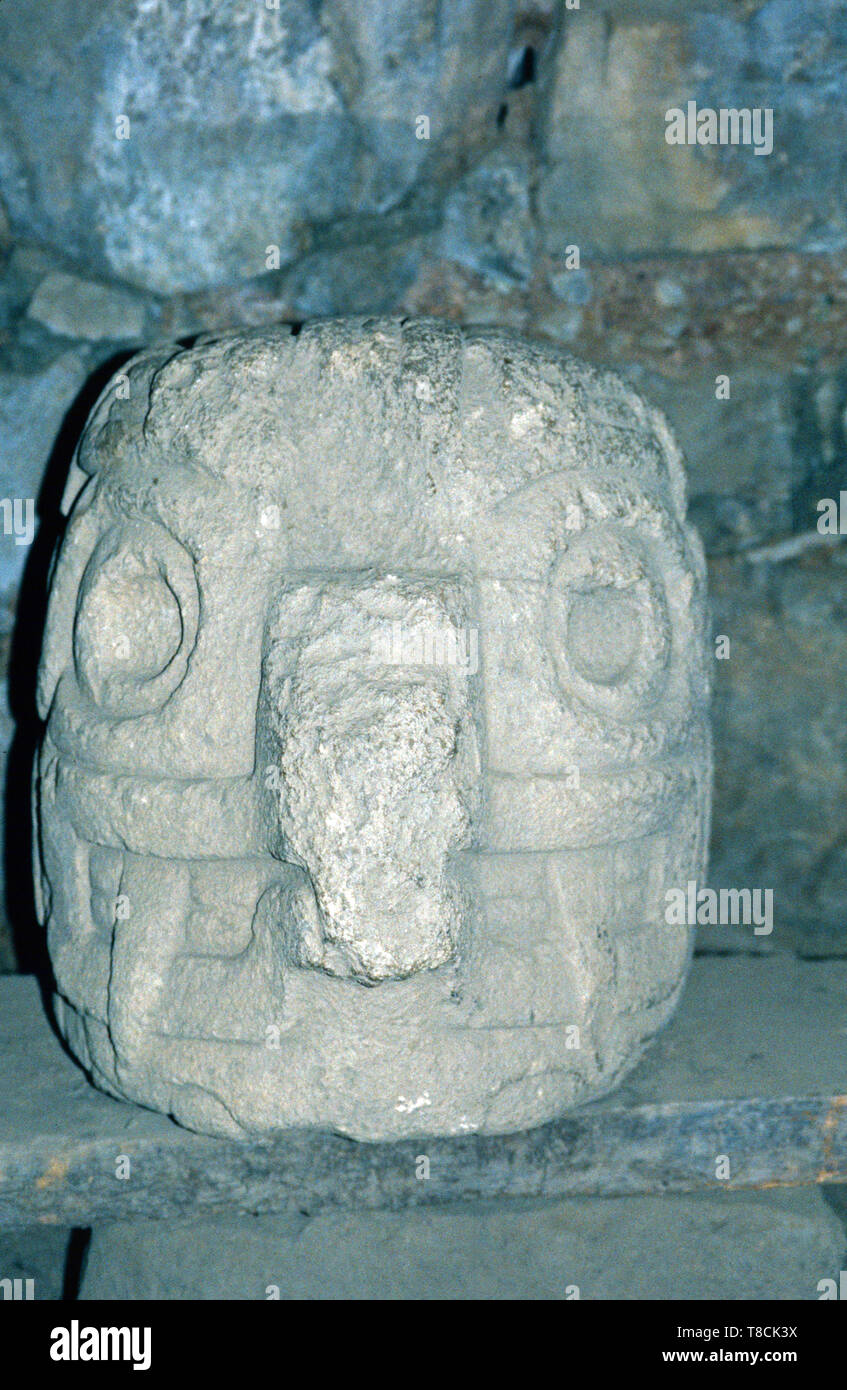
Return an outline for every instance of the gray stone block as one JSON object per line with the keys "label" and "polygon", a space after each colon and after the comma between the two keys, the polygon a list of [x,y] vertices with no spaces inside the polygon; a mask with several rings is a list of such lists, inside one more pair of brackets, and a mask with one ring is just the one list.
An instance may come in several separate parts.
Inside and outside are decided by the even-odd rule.
{"label": "gray stone block", "polygon": [[82,1299],[185,1299],[382,1300],[551,1299],[706,1300],[817,1299],[819,1280],[837,1278],[847,1247],[843,1226],[816,1190],[575,1200],[553,1204],[481,1204],[413,1213],[350,1213],[312,1218],[245,1218],[176,1225],[152,1222],[123,1223],[94,1230],[81,1292]]}
{"label": "gray stone block", "polygon": [[61,272],[50,272],[40,284],[29,305],[28,314],[55,334],[85,340],[112,340],[133,342],[142,338],[146,322],[146,309],[142,299],[120,288],[83,280]]}
{"label": "gray stone block", "polygon": [[450,175],[489,140],[505,83],[513,6],[510,0],[448,0],[443,4],[365,6],[345,0],[282,0],[278,7],[247,0],[221,5],[199,0],[140,7],[125,0],[8,0],[0,14],[0,178],[14,232],[47,242],[95,271],[166,293],[257,276],[270,266],[268,250],[275,247],[282,267],[314,247],[330,228],[336,245],[371,239],[376,218],[410,201],[438,202]]}
{"label": "gray stone block", "polygon": [[662,1194],[697,1191],[712,1193],[847,1181],[847,1116],[842,1097],[846,1054],[847,960],[801,961],[789,953],[733,954],[725,950],[696,959],[678,1013],[614,1096],[581,1108],[540,1129],[495,1136],[472,1134],[361,1145],[318,1129],[227,1140],[191,1133],[150,1110],[112,1100],[89,1085],[51,1029],[34,979],[20,976],[0,979],[0,1228],[42,1225],[86,1227],[152,1218],[187,1221],[198,1217],[437,1207],[449,1202]]}
{"label": "gray stone block", "polygon": [[795,452],[794,390],[791,376],[742,366],[729,372],[729,399],[717,397],[718,364],[711,370],[688,371],[682,380],[636,369],[628,373],[634,385],[666,413],[686,459],[691,512],[708,555],[737,551],[786,534],[792,530],[794,497],[801,487],[802,466]]}
{"label": "gray stone block", "polygon": [[710,778],[702,550],[685,520],[683,465],[664,419],[618,379],[500,331],[470,333],[426,320],[333,320],[288,330],[227,335],[182,352],[170,346],[140,354],[105,391],[82,437],[65,496],[70,518],[55,569],[38,690],[46,728],[36,784],[41,833],[39,904],[59,987],[58,1018],[72,1048],[105,1089],[171,1113],[187,1125],[225,1135],[321,1124],[361,1138],[519,1130],[613,1087],[674,1010],[689,962],[692,929],[666,921],[665,889],[702,874]]}
{"label": "gray stone block", "polygon": [[[608,15],[592,4],[565,16],[551,59],[542,74],[543,97],[539,120],[541,169],[537,193],[541,238],[552,255],[571,242],[603,256],[671,250],[692,252],[799,245],[814,251],[844,246],[845,224],[841,170],[845,153],[843,108],[847,20],[839,0],[771,0],[748,10],[727,6],[712,14],[697,6],[634,6]],[[666,112],[687,109],[689,100],[700,110],[771,110],[773,118],[773,152],[757,155],[750,144],[667,144]]]}

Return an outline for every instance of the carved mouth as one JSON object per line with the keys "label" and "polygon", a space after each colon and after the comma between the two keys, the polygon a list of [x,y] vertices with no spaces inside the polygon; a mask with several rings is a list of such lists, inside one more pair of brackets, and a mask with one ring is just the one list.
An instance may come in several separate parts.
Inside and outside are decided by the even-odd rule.
{"label": "carved mouth", "polygon": [[[261,795],[255,778],[167,779],[97,772],[53,755],[42,762],[42,782],[53,786],[57,803],[82,839],[89,843],[125,849],[134,854],[191,859],[233,859],[239,856],[262,856],[276,848],[276,831],[269,832],[260,810]],[[576,783],[567,774],[529,777],[487,772],[482,822],[476,840],[480,848],[493,853],[556,851],[649,834],[684,804],[701,794],[706,778],[696,770],[701,761],[688,753],[647,763],[581,773]]]}
{"label": "carved mouth", "polygon": [[[155,783],[57,766],[52,769],[65,823],[79,845],[78,876],[84,878],[89,900],[65,911],[55,945],[57,969],[85,979],[79,998],[111,1028],[110,1009],[117,994],[139,990],[116,974],[116,963],[130,961],[153,983],[148,1027],[157,1035],[188,1038],[182,1019],[205,1017],[206,1041],[262,1043],[268,1028],[289,1029],[322,991],[353,1027],[360,1011],[365,1020],[383,989],[362,991],[348,970],[327,970],[317,954],[321,935],[313,889],[305,870],[270,856],[257,823],[227,820],[228,807],[244,803],[231,783]],[[452,1024],[512,1027],[560,1022],[560,984],[586,940],[638,931],[659,921],[662,888],[686,872],[698,854],[698,780],[682,762],[619,772],[609,811],[610,774],[598,774],[572,789],[560,778],[491,778],[487,839],[459,856],[461,877],[474,901],[474,922],[488,940],[460,952],[459,976],[453,963],[402,982],[418,1006],[424,998]],[[512,977],[525,981],[515,1008],[496,983]],[[205,824],[208,834],[203,845],[179,833],[183,824]],[[152,900],[146,884],[152,873],[165,885]],[[447,1001],[460,997],[479,1004],[463,1012]],[[267,1017],[245,1003],[265,999]],[[676,956],[667,989],[680,973]],[[184,797],[192,797],[192,814],[186,816]],[[129,917],[121,918],[120,900],[125,899]]]}

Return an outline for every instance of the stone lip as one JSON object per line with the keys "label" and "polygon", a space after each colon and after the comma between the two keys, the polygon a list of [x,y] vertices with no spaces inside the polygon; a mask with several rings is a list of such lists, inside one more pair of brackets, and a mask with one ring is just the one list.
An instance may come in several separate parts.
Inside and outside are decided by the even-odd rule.
{"label": "stone lip", "polygon": [[[38,691],[46,724],[34,792],[41,830],[39,901],[58,987],[57,1018],[69,1045],[105,1090],[158,1108],[197,1130],[236,1136],[317,1124],[360,1139],[517,1131],[609,1090],[673,1013],[691,957],[692,927],[666,921],[666,889],[703,876],[711,774],[702,551],[686,521],[683,464],[666,422],[618,378],[500,330],[462,331],[434,320],[350,319],[206,338],[190,349],[154,348],[137,355],[105,390],[82,436],[64,499],[69,520],[54,572]],[[467,661],[443,637],[462,631]]]}

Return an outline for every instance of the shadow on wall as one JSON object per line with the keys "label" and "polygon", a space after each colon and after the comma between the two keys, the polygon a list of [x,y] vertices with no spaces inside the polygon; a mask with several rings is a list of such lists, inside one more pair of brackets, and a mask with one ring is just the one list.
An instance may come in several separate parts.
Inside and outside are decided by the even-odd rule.
{"label": "shadow on wall", "polygon": [[123,350],[100,365],[85,383],[65,415],[47,464],[36,503],[39,526],[30,548],[20,586],[9,656],[9,704],[16,731],[8,755],[4,793],[5,828],[4,859],[5,905],[19,971],[36,974],[43,988],[49,988],[52,978],[44,933],[36,919],[32,870],[33,833],[30,800],[33,761],[42,727],[36,713],[35,690],[46,612],[48,582],[53,552],[64,530],[65,520],[59,508],[72,457],[90,412],[109,379],[135,353]]}

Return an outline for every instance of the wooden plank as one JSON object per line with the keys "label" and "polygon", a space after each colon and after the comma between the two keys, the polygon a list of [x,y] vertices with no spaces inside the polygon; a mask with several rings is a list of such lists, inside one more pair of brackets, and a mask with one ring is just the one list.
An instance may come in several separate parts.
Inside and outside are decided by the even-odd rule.
{"label": "wooden plank", "polygon": [[[681,1011],[630,1079],[615,1095],[531,1132],[506,1136],[416,1140],[399,1144],[361,1144],[322,1132],[290,1132],[265,1141],[224,1142],[191,1134],[159,1115],[111,1100],[92,1089],[50,1030],[34,982],[21,976],[0,978],[0,1227],[40,1222],[79,1225],[134,1216],[173,1217],[228,1212],[316,1211],[330,1207],[398,1208],[456,1200],[640,1193],[847,1181],[847,961],[799,962],[790,957],[727,957],[697,960]],[[720,1155],[729,1159],[729,1177],[717,1177]],[[421,1154],[428,1159],[429,1178],[419,1178]]]}

